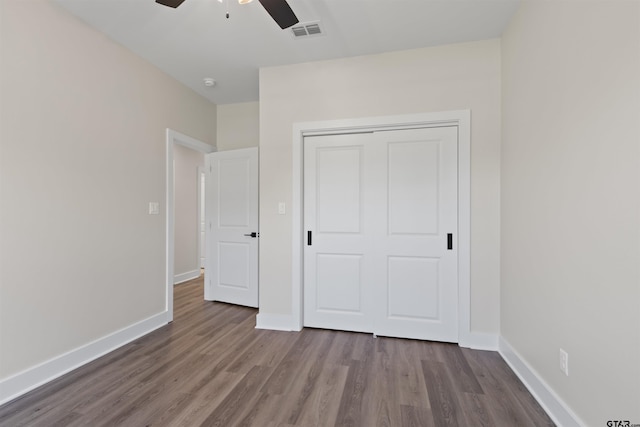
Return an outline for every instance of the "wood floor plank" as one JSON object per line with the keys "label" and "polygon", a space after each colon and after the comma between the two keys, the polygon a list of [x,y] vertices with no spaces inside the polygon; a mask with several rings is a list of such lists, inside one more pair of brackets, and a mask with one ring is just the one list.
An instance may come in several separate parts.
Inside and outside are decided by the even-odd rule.
{"label": "wood floor plank", "polygon": [[386,338],[393,343],[393,351],[391,354],[391,364],[395,377],[398,378],[395,394],[399,404],[419,408],[430,409],[430,404],[428,392],[422,371],[421,361],[422,353],[417,351],[419,347],[412,345],[418,341],[411,341],[402,339]]}
{"label": "wood floor plank", "polygon": [[251,345],[247,347],[246,351],[242,352],[240,356],[235,358],[231,364],[227,367],[227,371],[232,372],[240,372],[246,369],[247,366],[257,365],[274,367],[279,363],[283,356],[282,350],[290,348],[291,339],[288,332],[274,331],[259,331]]}
{"label": "wood floor plank", "polygon": [[401,385],[407,380],[400,373],[403,362],[399,356],[395,343],[390,338],[378,338],[374,340],[375,350],[372,361],[370,384],[363,397],[363,406],[369,409],[362,416],[362,421],[368,425],[387,426],[399,425],[401,419],[400,400],[400,393]]}
{"label": "wood floor plank", "polygon": [[145,416],[139,418],[143,419],[137,424],[130,423],[130,425],[151,426],[165,426],[172,425],[172,422],[178,414],[185,410],[193,398],[193,396],[189,394],[183,393],[173,394],[175,393],[166,393],[163,397],[153,408],[145,412]]}
{"label": "wood floor plank", "polygon": [[334,341],[331,349],[327,357],[327,363],[340,365],[348,367],[352,359],[353,347],[354,345],[353,334],[349,332],[339,331],[332,331],[334,335]]}
{"label": "wood floor plank", "polygon": [[425,383],[428,389],[431,410],[434,420],[438,426],[465,426],[464,418],[460,404],[454,388],[451,383],[444,364],[440,362],[422,361],[423,372],[425,379]]}
{"label": "wood floor plank", "polygon": [[423,408],[419,408],[407,405],[401,405],[401,425],[404,427],[435,427],[436,425],[433,419],[432,413],[429,409]]}
{"label": "wood floor plank", "polygon": [[496,384],[501,384],[505,386],[505,390],[515,399],[519,406],[525,413],[525,418],[535,420],[536,426],[554,426],[552,421],[518,378],[513,371],[511,371],[505,361],[496,352],[479,352],[478,356],[482,359],[489,370],[496,380]]}
{"label": "wood floor plank", "polygon": [[324,343],[315,338],[320,337],[323,332],[329,332],[312,329],[305,329],[299,334],[290,348],[277,367],[272,375],[260,391],[265,393],[282,395],[290,388],[292,383],[300,378],[297,376],[292,376],[292,372],[298,372],[300,366],[305,364],[313,351],[319,351],[324,348]]}
{"label": "wood floor plank", "polygon": [[[165,381],[174,376],[183,376],[185,368],[189,367],[192,361],[186,358],[179,352],[167,352],[157,357],[150,356],[142,364],[125,376],[112,380],[109,386],[88,397],[86,401],[81,404],[74,406],[74,410],[87,414],[94,413],[97,420],[105,419],[103,413],[109,413],[111,417],[115,412],[123,411],[123,406],[135,405],[141,399],[149,398],[148,394],[155,395],[163,390]],[[192,357],[199,356],[195,350]],[[200,356],[199,361],[207,360]]]}
{"label": "wood floor plank", "polygon": [[493,371],[487,363],[490,359],[486,359],[486,354],[478,353],[478,357],[477,361],[482,361],[481,366],[476,368],[484,373],[476,376],[482,387],[490,403],[487,409],[495,423],[499,425],[535,426],[539,421],[530,419],[513,395],[506,383],[502,382],[495,377],[497,373]]}
{"label": "wood floor plank", "polygon": [[311,426],[334,425],[336,420],[341,400],[349,369],[346,365],[326,364],[317,379],[317,385],[312,392],[308,400],[309,402],[301,411],[295,423],[300,426]]}
{"label": "wood floor plank", "polygon": [[489,413],[487,404],[486,403],[487,398],[484,394],[468,393],[460,393],[460,402],[463,409],[465,420],[466,418],[466,424],[472,424],[479,427],[490,427],[498,425]]}
{"label": "wood floor plank", "polygon": [[[262,427],[264,424],[264,420],[272,420],[277,417],[279,410],[278,404],[281,396],[266,394],[268,393],[258,392],[257,396],[252,405],[246,408],[247,410],[242,418],[234,424],[237,427]],[[269,423],[275,425],[275,420]]]}
{"label": "wood floor plank", "polygon": [[102,372],[109,369],[113,365],[117,364],[119,359],[123,359],[137,350],[135,346],[128,346],[128,348],[121,348],[35,390],[8,405],[0,408],[0,425],[9,425],[14,426],[25,425],[46,413],[56,417],[55,413],[68,412],[70,408],[59,405],[59,395],[63,392],[69,396],[75,396],[82,395],[88,384],[96,381],[96,376],[91,373]]}
{"label": "wood floor plank", "polygon": [[453,344],[375,337],[370,334],[310,329],[294,332],[255,330],[256,309],[203,300],[203,278],[176,286],[174,290],[174,322],[167,325],[7,404],[0,406],[0,427],[150,426],[189,427],[214,425],[255,427],[372,426],[545,426],[553,423],[497,353],[463,349]]}
{"label": "wood floor plank", "polygon": [[316,359],[303,367],[298,373],[303,380],[294,382],[296,386],[291,390],[291,394],[294,398],[289,401],[290,404],[283,408],[283,412],[287,417],[286,421],[290,424],[297,424],[300,416],[306,406],[310,404],[310,397],[313,393],[318,383],[318,379],[325,361]]}
{"label": "wood floor plank", "polygon": [[377,339],[372,334],[366,333],[352,333],[353,344],[353,348],[351,354],[351,359],[354,360],[364,361],[371,360]]}
{"label": "wood floor plank", "polygon": [[67,427],[73,422],[82,418],[82,414],[74,412],[70,412],[59,418],[54,422],[49,421],[47,418],[40,419],[40,420],[30,425],[30,427]]}
{"label": "wood floor plank", "polygon": [[285,418],[281,421],[291,424],[297,424],[300,416],[307,406],[311,405],[310,398],[319,384],[318,380],[326,363],[326,357],[333,341],[335,335],[328,331],[315,330],[312,335],[312,344],[309,345],[302,354],[303,359],[296,373],[295,381],[291,382],[289,386],[286,390],[287,395],[293,396],[280,408]]}
{"label": "wood floor plank", "polygon": [[249,371],[225,398],[209,415],[202,424],[211,427],[224,427],[232,425],[241,420],[246,412],[248,412],[253,404],[260,397],[255,392],[267,379],[274,369],[263,366],[254,366]]}
{"label": "wood floor plank", "polygon": [[182,412],[175,414],[174,418],[169,425],[174,426],[190,427],[202,425],[204,421],[211,413],[212,409],[216,408],[223,402],[227,395],[237,385],[241,378],[238,374],[230,373],[223,371],[219,371],[206,386],[199,388],[198,394],[192,395],[193,399],[185,408]]}
{"label": "wood floor plank", "polygon": [[359,426],[363,411],[363,396],[369,385],[369,371],[365,362],[357,360],[352,360],[349,369],[336,419],[335,426],[350,427]]}
{"label": "wood floor plank", "polygon": [[469,393],[482,394],[484,393],[469,364],[463,354],[459,346],[453,346],[449,345],[444,347],[446,365],[453,383],[459,392],[464,393]]}

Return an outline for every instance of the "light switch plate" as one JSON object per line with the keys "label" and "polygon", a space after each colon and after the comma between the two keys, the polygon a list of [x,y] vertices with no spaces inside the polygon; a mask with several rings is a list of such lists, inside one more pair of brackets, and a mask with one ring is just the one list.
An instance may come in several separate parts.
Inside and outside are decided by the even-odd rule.
{"label": "light switch plate", "polygon": [[159,213],[159,202],[149,202],[149,214],[152,215],[158,215]]}
{"label": "light switch plate", "polygon": [[560,368],[563,373],[567,376],[569,376],[568,361],[568,354],[565,350],[561,349],[560,350]]}
{"label": "light switch plate", "polygon": [[283,215],[286,213],[286,204],[283,202],[279,202],[278,205],[278,214]]}

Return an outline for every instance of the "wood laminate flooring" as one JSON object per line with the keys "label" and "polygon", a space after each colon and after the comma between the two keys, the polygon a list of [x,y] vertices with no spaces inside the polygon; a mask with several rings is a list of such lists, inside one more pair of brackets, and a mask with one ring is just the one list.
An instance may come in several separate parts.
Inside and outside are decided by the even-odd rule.
{"label": "wood laminate flooring", "polygon": [[469,350],[450,344],[377,337],[368,334],[311,329],[298,332],[281,332],[254,329],[256,309],[203,301],[202,278],[175,287],[174,322],[104,356],[1,407],[0,426],[190,426],[257,426],[261,427],[298,426],[553,426],[552,422],[497,352]]}

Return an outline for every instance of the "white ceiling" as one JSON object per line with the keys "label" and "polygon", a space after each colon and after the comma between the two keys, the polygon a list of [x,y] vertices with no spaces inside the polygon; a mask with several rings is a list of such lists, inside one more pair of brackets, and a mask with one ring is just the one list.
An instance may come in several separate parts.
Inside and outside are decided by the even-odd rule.
{"label": "white ceiling", "polygon": [[[95,28],[149,61],[198,93],[217,104],[253,101],[258,100],[258,69],[264,67],[385,52],[499,37],[518,6],[520,0],[287,0],[301,22],[320,21],[324,36],[294,39],[290,30],[281,30],[257,1],[241,6],[235,0],[229,0],[230,19],[225,19],[226,5],[214,0],[187,0],[177,9],[166,8],[152,0],[54,0]],[[202,80],[207,77],[213,77],[218,83],[212,88],[205,87]]]}

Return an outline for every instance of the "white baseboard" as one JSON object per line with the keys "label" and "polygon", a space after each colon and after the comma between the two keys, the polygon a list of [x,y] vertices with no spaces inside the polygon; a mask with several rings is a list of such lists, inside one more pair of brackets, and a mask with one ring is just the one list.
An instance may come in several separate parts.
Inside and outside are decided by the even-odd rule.
{"label": "white baseboard", "polygon": [[586,425],[569,407],[528,363],[513,348],[501,335],[499,342],[499,353],[506,362],[527,388],[557,426],[562,427],[578,427]]}
{"label": "white baseboard", "polygon": [[281,331],[293,331],[293,319],[291,315],[274,314],[266,313],[258,313],[256,317],[256,329],[278,330]]}
{"label": "white baseboard", "polygon": [[85,364],[90,362],[146,334],[167,324],[167,312],[163,312],[146,319],[56,357],[4,379],[0,380],[0,405],[10,401]]}
{"label": "white baseboard", "polygon": [[196,269],[198,270],[194,270],[179,274],[174,275],[174,285],[175,285],[194,279],[199,277],[201,273],[201,269]]}
{"label": "white baseboard", "polygon": [[469,332],[469,333],[459,337],[459,346],[476,350],[483,350],[498,351],[498,335],[489,333],[477,332]]}

